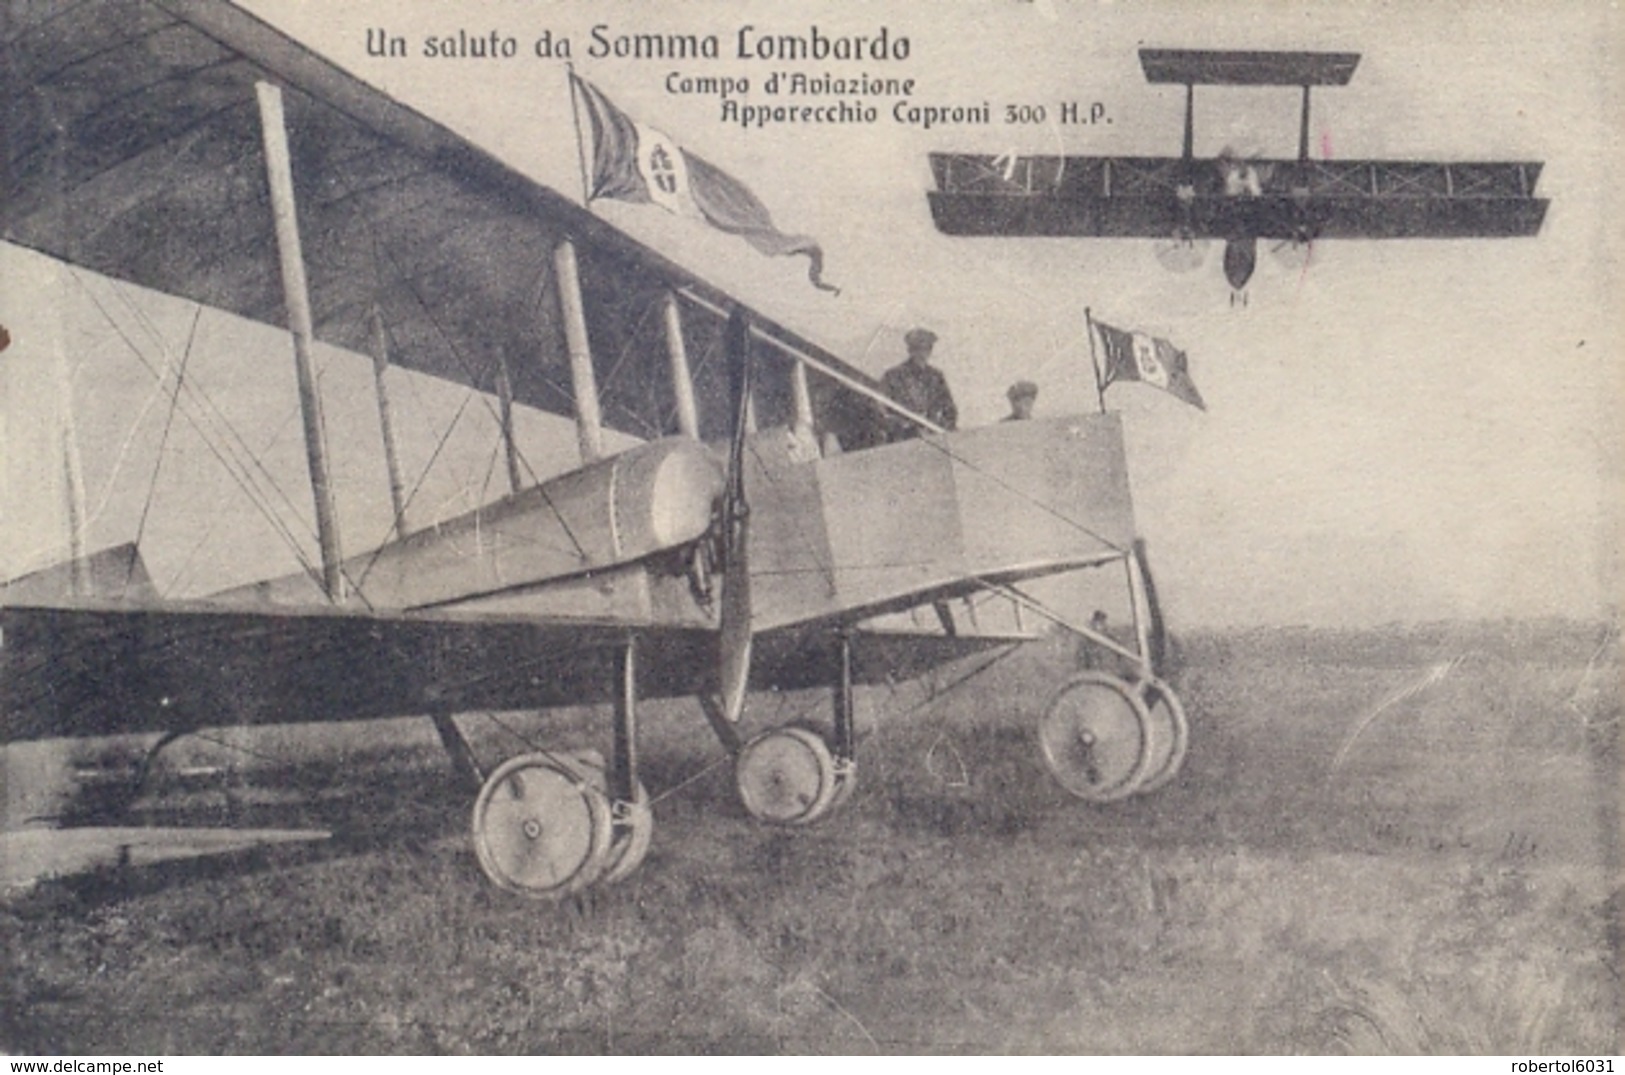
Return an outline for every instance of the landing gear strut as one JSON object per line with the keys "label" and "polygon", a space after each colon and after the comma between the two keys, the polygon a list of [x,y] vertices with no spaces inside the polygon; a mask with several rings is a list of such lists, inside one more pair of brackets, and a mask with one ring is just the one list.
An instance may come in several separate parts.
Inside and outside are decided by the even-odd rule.
{"label": "landing gear strut", "polygon": [[1107,803],[1161,788],[1177,774],[1188,751],[1189,729],[1183,706],[1173,689],[1155,674],[1166,658],[1167,642],[1142,540],[1136,540],[1123,556],[1135,634],[1132,649],[1094,625],[1078,625],[1009,587],[995,589],[1118,659],[1119,666],[1128,669],[1120,675],[1101,670],[1085,671],[1062,685],[1049,702],[1038,723],[1038,744],[1044,765],[1067,792],[1088,802]]}

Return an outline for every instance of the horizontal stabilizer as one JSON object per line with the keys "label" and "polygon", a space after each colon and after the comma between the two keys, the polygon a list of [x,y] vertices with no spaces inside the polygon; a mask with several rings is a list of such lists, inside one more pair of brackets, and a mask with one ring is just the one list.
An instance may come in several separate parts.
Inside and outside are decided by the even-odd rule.
{"label": "horizontal stabilizer", "polygon": [[1139,54],[1148,82],[1196,85],[1347,85],[1361,57],[1356,53],[1156,49],[1141,49]]}
{"label": "horizontal stabilizer", "polygon": [[18,831],[0,834],[0,888],[21,888],[47,878],[72,876],[96,870],[121,866],[138,866],[220,854],[229,854],[275,844],[310,842],[329,839],[332,833],[324,830],[121,827]]}

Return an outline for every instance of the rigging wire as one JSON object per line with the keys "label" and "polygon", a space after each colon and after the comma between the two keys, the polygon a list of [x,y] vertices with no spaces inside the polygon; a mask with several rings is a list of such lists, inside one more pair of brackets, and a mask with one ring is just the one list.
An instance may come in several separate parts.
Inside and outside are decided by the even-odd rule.
{"label": "rigging wire", "polygon": [[[297,520],[303,521],[301,515],[261,457],[276,443],[292,418],[300,413],[301,407],[295,406],[262,451],[255,451],[210,395],[193,381],[186,384],[185,391],[195,401],[200,400],[206,414],[218,425],[227,444],[242,453],[259,473],[286,510]],[[167,341],[147,313],[122,290],[117,293],[126,310],[165,356],[165,366],[171,366]],[[295,546],[295,553],[307,575],[320,582],[315,565],[300,553],[292,527],[283,526],[284,539]],[[371,605],[342,564],[339,568],[355,596],[370,609]],[[307,526],[305,531],[313,541],[317,536],[313,527]],[[251,476],[253,472],[239,459],[236,464]],[[272,516],[272,510],[265,506],[261,511],[269,520]],[[184,564],[181,572],[177,572],[171,584],[178,581],[185,569]],[[193,329],[194,334],[198,323],[194,320]],[[188,355],[192,346],[188,341]],[[204,304],[198,303],[199,312]]]}
{"label": "rigging wire", "polygon": [[[176,413],[185,377],[185,373],[194,347],[198,325],[203,307],[197,306],[194,310],[194,314],[180,364],[176,371],[174,389],[171,395],[170,404],[156,453],[151,477],[133,541],[134,546],[139,550],[147,521],[157,488],[165,451]],[[138,556],[131,556],[123,586],[128,589],[134,574]]]}
{"label": "rigging wire", "polygon": [[[435,447],[426,465],[402,504],[403,511],[409,507],[427,479],[435,463],[472,399],[477,394],[477,390],[469,388],[452,419],[447,425]],[[385,543],[374,550],[362,570],[358,586],[364,584],[383,553],[390,545]]]}
{"label": "rigging wire", "polygon": [[[638,350],[637,343],[658,309],[658,298],[651,302],[645,302],[641,311],[637,311],[634,306],[637,296],[633,295],[625,301],[617,304],[618,308],[611,311],[612,316],[631,309],[635,315],[632,329],[615,360],[601,382],[600,397],[614,390],[621,371]],[[613,406],[631,419],[649,439],[658,439],[664,432],[630,406],[615,400]]]}
{"label": "rigging wire", "polygon": [[493,440],[493,447],[489,457],[482,482],[477,504],[487,504],[491,483],[497,468],[498,459],[503,453],[505,446],[503,437],[499,437]]}
{"label": "rigging wire", "polygon": [[[210,428],[210,421],[225,421],[213,418],[206,407],[201,416],[188,410],[182,410],[205,445],[244,494],[288,546],[303,569],[315,580],[319,578],[313,563],[307,558],[296,537],[284,521],[268,506],[264,492],[258,488],[254,476],[243,463],[214,441],[220,434]],[[112,315],[100,298],[70,265],[70,272],[81,289],[90,299],[114,331],[160,385],[164,376]],[[193,384],[182,390],[194,406],[202,406],[198,401],[199,392]],[[129,299],[120,292],[120,298],[128,304]],[[226,448],[232,448],[228,440]]]}
{"label": "rigging wire", "polygon": [[[374,231],[373,248],[375,272],[380,252],[396,272],[395,278],[402,283],[424,314],[437,335],[468,378],[468,384],[473,388],[477,379],[466,358],[440,323],[434,311],[414,285],[412,280],[400,271],[399,263]],[[577,559],[584,566],[590,563],[591,559],[562,512],[544,490],[541,495],[545,505],[553,514],[574,548]],[[520,464],[538,488],[542,488],[542,481],[526,456],[516,443],[515,454]],[[500,427],[501,419],[492,402],[481,393],[480,397],[488,414]],[[428,474],[427,468],[412,492],[414,497]],[[377,558],[376,552],[366,568],[370,571]],[[405,503],[409,505],[412,500],[410,495]],[[442,438],[442,448],[446,438]]]}
{"label": "rigging wire", "polygon": [[[164,593],[173,592],[190,569],[196,555],[213,535],[225,517],[224,513],[214,512],[202,533],[200,539],[189,552],[187,556],[175,573]],[[299,416],[299,407],[295,403],[276,424],[260,452],[256,456],[265,454],[280,441],[283,435]]]}
{"label": "rigging wire", "polygon": [[[836,568],[832,561],[827,562],[820,554],[819,548],[814,544],[808,527],[799,526],[794,528],[796,540],[813,562],[815,568],[785,569],[769,572],[752,572],[752,574],[766,577],[771,575],[782,576],[811,574],[815,571],[824,578],[832,595],[836,588]],[[753,441],[746,441],[752,456],[760,464],[759,471],[770,485],[776,487],[780,484],[772,469],[767,466],[761,455],[757,444]]]}
{"label": "rigging wire", "polygon": [[[186,385],[185,391],[189,399],[202,409],[206,419],[218,426],[218,433],[232,453],[234,462],[252,482],[257,483],[253,473],[258,472],[275,497],[295,520],[303,522],[300,513],[261,457],[277,441],[275,436],[262,451],[256,451],[213,399],[194,379]],[[167,341],[147,313],[124,292],[119,290],[118,296],[127,311],[146,332],[160,352],[164,354],[166,367],[171,366]],[[281,524],[288,541],[298,542],[290,525]],[[306,525],[305,533],[313,542],[316,538],[314,527]],[[314,563],[300,556],[308,571],[315,571]],[[299,413],[296,406],[281,427]],[[270,495],[257,489],[254,494],[270,500]],[[269,516],[272,511],[268,506],[261,509]],[[237,457],[237,453],[246,458],[248,463]]]}
{"label": "rigging wire", "polygon": [[[372,235],[375,267],[380,252],[394,270],[394,282],[403,285],[424,315],[435,334],[467,378],[467,384],[476,390],[480,380],[470,362],[437,317],[435,311],[416,286],[416,281],[403,271],[399,262],[374,231]],[[480,396],[487,414],[500,428],[501,422],[500,415],[494,403],[481,392]],[[522,450],[516,445],[515,454],[533,481],[539,481],[537,474]]]}

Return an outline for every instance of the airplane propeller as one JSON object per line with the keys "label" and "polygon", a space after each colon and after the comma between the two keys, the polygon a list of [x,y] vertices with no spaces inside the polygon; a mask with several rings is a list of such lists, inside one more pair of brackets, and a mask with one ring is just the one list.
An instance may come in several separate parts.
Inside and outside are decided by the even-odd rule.
{"label": "airplane propeller", "polygon": [[1304,271],[1315,263],[1315,236],[1312,231],[1300,227],[1291,238],[1275,240],[1269,244],[1269,251],[1273,259],[1282,266],[1292,271]]}
{"label": "airplane propeller", "polygon": [[1189,176],[1177,188],[1176,195],[1180,209],[1180,222],[1167,238],[1157,240],[1154,247],[1154,256],[1165,269],[1178,273],[1190,272],[1200,267],[1205,260],[1209,243],[1207,239],[1197,237],[1193,224],[1192,211],[1195,195],[1194,183]]}
{"label": "airplane propeller", "polygon": [[1177,273],[1190,272],[1200,267],[1206,259],[1209,241],[1186,234],[1177,234],[1155,242],[1154,255],[1164,268]]}
{"label": "airplane propeller", "polygon": [[730,316],[725,337],[732,421],[726,480],[721,513],[722,592],[720,606],[719,647],[719,691],[722,712],[728,721],[736,722],[742,713],[749,676],[752,644],[751,623],[751,597],[748,564],[748,533],[749,511],[744,485],[744,456],[753,373],[748,315],[737,306]]}

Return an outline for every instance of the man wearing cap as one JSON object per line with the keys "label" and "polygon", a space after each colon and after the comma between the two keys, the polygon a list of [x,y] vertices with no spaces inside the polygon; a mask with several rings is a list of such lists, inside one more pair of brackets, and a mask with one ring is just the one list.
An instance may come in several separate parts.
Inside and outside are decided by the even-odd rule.
{"label": "man wearing cap", "polygon": [[[908,357],[906,361],[886,371],[882,378],[882,387],[889,397],[902,406],[947,430],[954,430],[957,425],[957,409],[943,373],[930,364],[931,355],[937,336],[925,328],[915,328],[905,335]],[[921,431],[914,423],[888,411],[884,418],[888,440],[898,440],[918,436]]]}
{"label": "man wearing cap", "polygon": [[1011,385],[1007,392],[1012,412],[1006,416],[1003,421],[1031,420],[1038,391],[1036,384],[1026,380],[1020,380]]}

